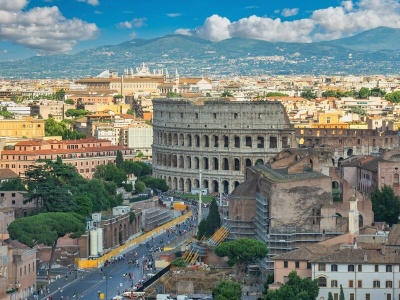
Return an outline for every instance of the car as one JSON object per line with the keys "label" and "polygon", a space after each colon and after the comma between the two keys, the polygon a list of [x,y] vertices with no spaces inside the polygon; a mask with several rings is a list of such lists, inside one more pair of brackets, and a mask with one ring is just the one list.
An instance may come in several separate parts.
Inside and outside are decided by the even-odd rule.
{"label": "car", "polygon": [[156,275],[157,274],[151,273],[149,273],[145,276],[149,279]]}

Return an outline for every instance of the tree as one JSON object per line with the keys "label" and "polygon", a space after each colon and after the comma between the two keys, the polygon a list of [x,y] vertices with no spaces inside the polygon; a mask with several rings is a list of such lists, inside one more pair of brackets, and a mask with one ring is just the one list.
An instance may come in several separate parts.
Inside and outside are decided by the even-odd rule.
{"label": "tree", "polygon": [[225,242],[216,247],[214,251],[218,256],[223,257],[227,256],[229,260],[227,261],[230,266],[236,265],[237,269],[237,273],[238,277],[242,274],[249,263],[256,259],[262,259],[268,254],[268,250],[265,244],[255,239],[243,238],[232,241]]}
{"label": "tree", "polygon": [[145,191],[146,187],[145,183],[141,181],[136,181],[135,184],[135,191],[140,194],[141,193],[143,193]]}
{"label": "tree", "polygon": [[69,121],[71,120],[64,120],[60,122],[55,121],[53,118],[50,118],[45,121],[45,135],[48,136],[62,136],[63,141],[64,140],[73,140],[82,139],[86,137],[86,133],[80,133],[74,130],[67,128],[67,126],[70,126]]}
{"label": "tree", "polygon": [[352,107],[351,110],[352,113],[355,113],[363,116],[367,114],[365,110],[360,107]]}
{"label": "tree", "polygon": [[124,160],[123,167],[124,171],[128,174],[133,174],[137,177],[139,177],[142,171],[142,169],[141,165],[135,162],[130,161],[126,160],[125,162]]}
{"label": "tree", "polygon": [[242,289],[240,284],[232,281],[219,281],[213,290],[213,295],[214,295],[213,299],[218,300],[240,300],[241,298],[242,293]]}
{"label": "tree", "polygon": [[106,165],[98,165],[94,174],[93,177],[99,179],[106,181],[110,181],[114,182],[117,186],[122,186],[124,182],[128,181],[127,180],[127,176],[124,170],[122,169],[117,168],[117,167],[114,163],[110,162]]}
{"label": "tree", "polygon": [[304,90],[301,94],[301,97],[306,99],[308,100],[315,99],[315,95],[310,89],[306,89],[308,90]]}
{"label": "tree", "polygon": [[136,112],[132,109],[128,109],[127,112],[127,114],[135,116],[136,114]]}
{"label": "tree", "polygon": [[198,226],[197,239],[200,240],[205,236],[206,228],[206,219],[202,219],[199,224]]}
{"label": "tree", "polygon": [[67,99],[66,101],[65,99],[65,104],[72,105],[76,104],[74,103],[76,102],[72,99]]}
{"label": "tree", "polygon": [[182,97],[182,95],[178,93],[172,92],[168,92],[166,96],[166,98],[177,98]]}
{"label": "tree", "polygon": [[268,92],[266,95],[266,97],[288,97],[288,95],[284,93],[278,92]]}
{"label": "tree", "polygon": [[383,90],[378,87],[374,87],[376,88],[372,88],[370,92],[370,95],[376,97],[381,97],[385,96],[386,92],[386,91]]}
{"label": "tree", "polygon": [[76,213],[65,213],[57,212],[55,213],[41,213],[33,216],[16,219],[8,227],[8,231],[12,240],[16,240],[32,248],[36,245],[43,244],[47,246],[51,246],[51,252],[48,273],[48,280],[50,277],[50,272],[55,250],[57,245],[58,239],[70,233],[70,238],[78,238],[85,232],[86,228],[85,219]]}
{"label": "tree", "polygon": [[399,103],[400,101],[400,91],[396,91],[391,93],[386,94],[385,99],[393,103]]}
{"label": "tree", "polygon": [[224,91],[221,95],[221,97],[233,97],[233,94],[229,91]]}
{"label": "tree", "polygon": [[329,292],[328,295],[328,300],[334,300],[333,297],[332,292]]}
{"label": "tree", "polygon": [[394,224],[398,223],[398,218],[400,214],[400,197],[395,195],[392,187],[384,185],[380,191],[378,187],[370,194],[372,204],[372,208],[374,213],[374,220],[377,222],[387,222],[390,226]]}
{"label": "tree", "polygon": [[0,191],[26,191],[26,189],[20,177],[16,177],[8,180],[2,181],[0,184]]}
{"label": "tree", "polygon": [[139,162],[135,162],[142,168],[140,175],[141,176],[143,176],[150,175],[152,170],[151,168],[148,164],[144,162],[138,161]]}
{"label": "tree", "polygon": [[81,109],[68,109],[65,114],[68,117],[73,117],[78,118],[86,115],[90,112],[89,111]]}
{"label": "tree", "polygon": [[123,169],[124,160],[123,157],[122,151],[118,150],[116,156],[116,163],[115,163],[117,168],[122,169]]}
{"label": "tree", "polygon": [[213,235],[216,230],[220,227],[221,221],[217,203],[214,197],[211,202],[209,209],[209,213],[206,219],[205,226],[205,232],[204,234],[208,237]]}
{"label": "tree", "polygon": [[308,278],[303,278],[303,279],[298,276],[296,271],[291,271],[288,276],[288,281],[282,286],[278,289],[273,291],[269,291],[265,296],[265,300],[284,300],[288,299],[311,300],[315,300],[317,297],[319,292],[319,288],[317,280],[312,280]]}
{"label": "tree", "polygon": [[368,88],[364,87],[360,88],[360,89],[358,93],[358,97],[362,99],[364,99],[368,98],[368,97],[370,94],[370,90]]}
{"label": "tree", "polygon": [[165,192],[169,190],[169,188],[165,180],[164,179],[149,177],[151,176],[146,176],[140,179],[146,185],[146,187],[153,189],[157,189],[163,192]]}
{"label": "tree", "polygon": [[340,287],[339,300],[345,300],[345,298],[343,288],[341,284]]}

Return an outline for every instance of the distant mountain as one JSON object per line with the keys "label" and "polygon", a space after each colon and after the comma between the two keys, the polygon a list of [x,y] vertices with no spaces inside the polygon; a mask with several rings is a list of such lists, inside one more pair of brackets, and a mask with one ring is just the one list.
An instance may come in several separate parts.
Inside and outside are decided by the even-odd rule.
{"label": "distant mountain", "polygon": [[135,39],[116,45],[108,45],[82,51],[72,55],[57,55],[42,57],[35,57],[15,62],[6,62],[0,63],[0,77],[27,78],[78,78],[95,76],[107,69],[113,69],[122,73],[124,69],[138,66],[145,61],[151,69],[167,69],[171,72],[178,68],[179,73],[186,76],[264,75],[323,74],[331,75],[340,74],[397,74],[400,67],[400,29],[380,27],[345,39],[316,43],[295,43],[273,42],[241,38],[233,38],[217,42],[213,42],[189,36],[179,35],[171,35],[147,40],[141,39]]}
{"label": "distant mountain", "polygon": [[385,27],[377,27],[377,28],[365,31],[353,36],[346,38],[339,39],[326,42],[327,44],[339,46],[350,49],[360,51],[370,51],[391,50],[400,51],[400,29]]}

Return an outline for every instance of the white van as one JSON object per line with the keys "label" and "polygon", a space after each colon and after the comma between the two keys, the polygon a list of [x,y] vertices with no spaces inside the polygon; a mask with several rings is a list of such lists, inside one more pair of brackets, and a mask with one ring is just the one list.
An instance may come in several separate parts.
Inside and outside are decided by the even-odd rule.
{"label": "white van", "polygon": [[178,295],[177,298],[177,300],[193,300],[190,298],[186,295]]}
{"label": "white van", "polygon": [[157,300],[173,300],[173,299],[170,294],[157,294],[156,299]]}

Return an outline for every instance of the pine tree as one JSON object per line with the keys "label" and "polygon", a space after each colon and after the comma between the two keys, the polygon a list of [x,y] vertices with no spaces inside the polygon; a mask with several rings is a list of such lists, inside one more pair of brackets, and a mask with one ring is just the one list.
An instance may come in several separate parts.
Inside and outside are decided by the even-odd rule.
{"label": "pine tree", "polygon": [[207,236],[212,236],[217,229],[221,226],[221,221],[217,203],[215,199],[214,198],[211,202],[209,209],[209,213],[206,219],[205,234]]}
{"label": "pine tree", "polygon": [[329,292],[328,295],[328,300],[334,300],[333,297],[332,292]]}
{"label": "pine tree", "polygon": [[123,164],[124,162],[122,153],[119,149],[117,152],[116,159],[116,164],[117,168],[121,169],[123,168]]}
{"label": "pine tree", "polygon": [[340,289],[339,300],[345,300],[345,298],[342,285],[340,285]]}

